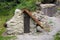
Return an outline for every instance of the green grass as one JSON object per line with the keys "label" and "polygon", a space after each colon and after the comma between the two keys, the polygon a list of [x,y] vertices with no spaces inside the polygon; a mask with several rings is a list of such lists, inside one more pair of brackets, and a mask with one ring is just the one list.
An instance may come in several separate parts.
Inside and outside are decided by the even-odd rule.
{"label": "green grass", "polygon": [[60,7],[58,7],[57,10],[60,10]]}
{"label": "green grass", "polygon": [[6,28],[4,26],[5,23],[13,16],[15,8],[12,9],[8,11],[7,10],[3,10],[1,13],[0,11],[0,40],[10,40],[14,38],[15,37],[9,36],[7,36],[5,37],[1,35],[6,31]]}
{"label": "green grass", "polygon": [[[2,15],[1,13],[0,20],[0,35],[5,31],[4,24],[13,16],[14,10],[13,8],[11,11],[6,12],[6,13],[10,15]],[[8,13],[8,12],[9,12],[10,13]]]}
{"label": "green grass", "polygon": [[60,32],[59,32],[54,36],[54,40],[60,40]]}
{"label": "green grass", "polygon": [[31,11],[35,11],[36,9],[36,3],[35,5],[36,1],[37,0],[27,0],[29,1],[25,0],[23,1],[21,0],[21,3],[17,5],[17,8],[22,9],[26,8],[27,9]]}
{"label": "green grass", "polygon": [[0,40],[15,40],[17,38],[14,36],[5,36],[7,37],[0,36]]}

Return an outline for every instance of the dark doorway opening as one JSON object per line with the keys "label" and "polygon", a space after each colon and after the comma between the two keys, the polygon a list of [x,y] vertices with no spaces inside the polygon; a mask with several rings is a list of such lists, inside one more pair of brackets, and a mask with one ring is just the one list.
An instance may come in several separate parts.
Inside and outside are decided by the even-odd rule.
{"label": "dark doorway opening", "polygon": [[49,3],[55,4],[57,0],[45,0],[41,1],[42,4],[46,4],[48,3],[51,4]]}
{"label": "dark doorway opening", "polygon": [[30,17],[27,13],[26,11],[22,12],[24,13],[24,33],[29,33],[30,31]]}

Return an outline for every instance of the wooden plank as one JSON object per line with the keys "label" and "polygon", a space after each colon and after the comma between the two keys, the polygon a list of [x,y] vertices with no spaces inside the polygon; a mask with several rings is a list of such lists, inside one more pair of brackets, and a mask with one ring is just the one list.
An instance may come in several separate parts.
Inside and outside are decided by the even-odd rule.
{"label": "wooden plank", "polygon": [[30,17],[25,11],[24,13],[24,33],[29,33],[30,31]]}

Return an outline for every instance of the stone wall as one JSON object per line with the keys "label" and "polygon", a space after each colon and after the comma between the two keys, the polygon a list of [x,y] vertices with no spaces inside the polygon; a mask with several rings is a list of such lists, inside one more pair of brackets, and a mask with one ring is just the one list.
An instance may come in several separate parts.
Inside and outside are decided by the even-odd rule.
{"label": "stone wall", "polygon": [[19,34],[25,32],[23,31],[24,27],[22,26],[24,26],[23,22],[24,24],[23,19],[24,21],[23,14],[21,14],[22,11],[18,9],[16,9],[15,12],[14,16],[8,21],[6,22],[7,26],[7,33],[10,34]]}
{"label": "stone wall", "polygon": [[[17,9],[16,8],[14,16],[8,21],[6,22],[7,26],[7,34],[23,34],[24,32],[24,15],[21,10]],[[30,32],[32,33],[36,31],[36,25],[32,19],[30,19]],[[34,13],[33,14],[34,16]]]}
{"label": "stone wall", "polygon": [[[18,34],[23,34],[24,32],[24,23],[23,19],[24,21],[24,16],[22,15],[24,15],[21,10],[17,9],[16,8],[14,16],[8,21],[6,22],[7,26],[7,34],[15,34],[13,35]],[[30,21],[30,33],[36,33],[38,29],[40,31],[45,31],[39,27],[41,26],[38,26],[31,18]],[[44,22],[46,21],[44,21],[45,19],[44,18],[43,12],[39,11],[40,12],[32,12],[32,15],[36,17],[36,19],[38,19],[42,22],[40,23]],[[47,25],[45,23],[46,26],[44,27],[47,27]],[[42,21],[41,21],[43,18],[44,20]]]}
{"label": "stone wall", "polygon": [[[56,10],[54,9],[56,9],[54,4],[42,4],[40,5],[41,7],[41,11],[32,12],[32,15],[36,17],[36,19],[38,19],[41,23],[42,27],[43,25],[45,29],[41,29],[39,25],[37,25],[30,17],[30,33],[36,33],[38,30],[40,33],[46,31],[50,31],[50,25],[48,24],[49,20],[48,22],[48,16],[54,16],[52,15],[56,13]],[[8,21],[6,22],[7,26],[6,30],[7,28],[7,34],[15,34],[13,35],[18,34],[23,34],[24,32],[24,15],[20,9],[16,9],[15,12],[14,16]]]}
{"label": "stone wall", "polygon": [[56,15],[57,9],[55,4],[42,4],[40,5],[41,7],[41,11],[46,15],[50,16],[51,18],[55,13]]}

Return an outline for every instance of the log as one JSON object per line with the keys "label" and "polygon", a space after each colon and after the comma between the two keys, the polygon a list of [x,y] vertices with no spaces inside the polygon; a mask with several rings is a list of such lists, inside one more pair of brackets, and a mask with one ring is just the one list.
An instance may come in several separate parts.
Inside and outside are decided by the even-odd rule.
{"label": "log", "polygon": [[45,27],[41,26],[41,22],[37,19],[36,19],[35,15],[34,17],[31,12],[26,9],[24,9],[23,12],[24,14],[25,12],[37,23],[43,30],[44,28]]}

